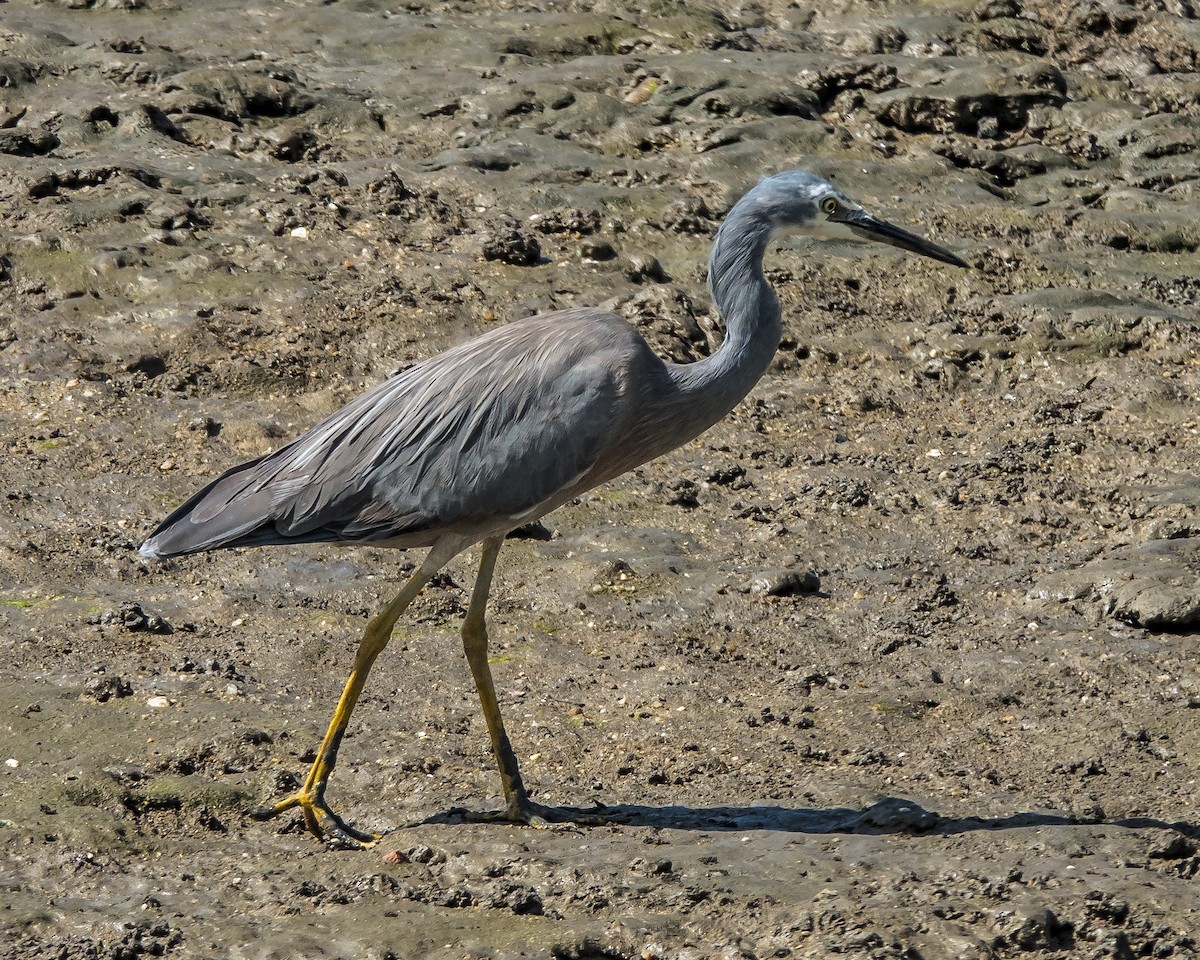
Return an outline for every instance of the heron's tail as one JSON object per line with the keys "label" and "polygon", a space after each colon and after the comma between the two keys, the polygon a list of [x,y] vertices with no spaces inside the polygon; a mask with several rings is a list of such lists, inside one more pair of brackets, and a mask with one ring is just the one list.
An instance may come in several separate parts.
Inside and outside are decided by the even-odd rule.
{"label": "heron's tail", "polygon": [[255,470],[264,457],[234,467],[192,496],[164,520],[141,546],[139,552],[144,557],[158,559],[225,548],[280,542],[273,523],[271,494],[260,487],[255,489]]}

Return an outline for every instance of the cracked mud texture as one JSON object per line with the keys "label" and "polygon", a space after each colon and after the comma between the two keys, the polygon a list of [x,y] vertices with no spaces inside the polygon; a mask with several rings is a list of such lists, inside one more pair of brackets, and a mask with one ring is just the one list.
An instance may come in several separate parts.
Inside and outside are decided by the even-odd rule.
{"label": "cracked mud texture", "polygon": [[[1200,25],[1193,0],[1049,2],[658,4],[642,15],[610,2],[209,4],[0,2],[0,761],[0,956],[25,958],[234,958],[1189,957],[1200,954],[1198,412],[1200,384]],[[974,267],[963,272],[884,249],[782,236],[767,255],[786,325],[776,364],[736,413],[697,441],[564,507],[503,551],[492,606],[493,665],[513,742],[538,801],[616,808],[612,825],[543,830],[453,822],[451,808],[495,805],[499,787],[457,634],[475,559],[464,555],[415,604],[377,665],[346,739],[329,798],[352,823],[388,834],[369,852],[326,850],[290,817],[256,824],[243,811],[293,788],[311,760],[365,624],[414,561],[402,553],[323,547],[230,552],[148,567],[134,551],[153,524],[211,476],[277,446],[396,369],[513,318],[573,304],[614,308],[677,362],[705,356],[721,338],[704,286],[708,241],[730,203],[762,174],[797,166],[822,172],[878,212],[959,251]]]}

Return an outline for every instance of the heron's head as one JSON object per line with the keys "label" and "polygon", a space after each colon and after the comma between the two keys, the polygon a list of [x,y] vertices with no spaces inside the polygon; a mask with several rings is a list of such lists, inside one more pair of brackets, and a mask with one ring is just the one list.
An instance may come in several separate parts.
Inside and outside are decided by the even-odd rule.
{"label": "heron's head", "polygon": [[968,267],[967,263],[950,251],[868,212],[857,202],[823,179],[804,171],[789,171],[766,178],[744,198],[744,202],[753,204],[755,211],[776,227],[799,229],[818,236],[851,237],[884,243],[960,267]]}

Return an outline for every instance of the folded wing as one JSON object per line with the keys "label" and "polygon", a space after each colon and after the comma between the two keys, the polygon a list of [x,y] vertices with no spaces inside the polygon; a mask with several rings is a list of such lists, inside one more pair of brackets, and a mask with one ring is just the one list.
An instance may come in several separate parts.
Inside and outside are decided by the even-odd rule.
{"label": "folded wing", "polygon": [[407,369],[363,395],[290,444],[265,457],[237,466],[194,495],[162,523],[141,550],[148,556],[166,556],[240,546],[311,542],[371,542],[406,537],[417,543],[422,532],[487,525],[499,517],[520,520],[594,470],[619,441],[632,412],[631,378],[654,357],[629,325],[613,315],[591,310],[574,310],[545,315],[504,327]]}

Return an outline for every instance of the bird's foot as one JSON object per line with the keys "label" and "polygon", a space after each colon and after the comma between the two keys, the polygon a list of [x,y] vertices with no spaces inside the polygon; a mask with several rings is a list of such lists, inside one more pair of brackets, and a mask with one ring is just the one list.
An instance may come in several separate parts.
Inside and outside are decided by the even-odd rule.
{"label": "bird's foot", "polygon": [[364,849],[371,846],[380,839],[380,835],[360,830],[351,826],[332,810],[325,799],[323,790],[310,790],[307,785],[291,795],[276,803],[259,806],[248,812],[254,820],[265,821],[296,807],[300,808],[306,828],[316,837],[334,846],[353,849]]}
{"label": "bird's foot", "polygon": [[538,803],[527,798],[512,802],[504,809],[485,811],[474,811],[461,808],[451,808],[449,815],[464,822],[483,823],[508,823],[544,829],[551,829],[573,826],[601,826],[612,822],[599,812],[600,808],[586,811],[575,808],[555,807]]}

